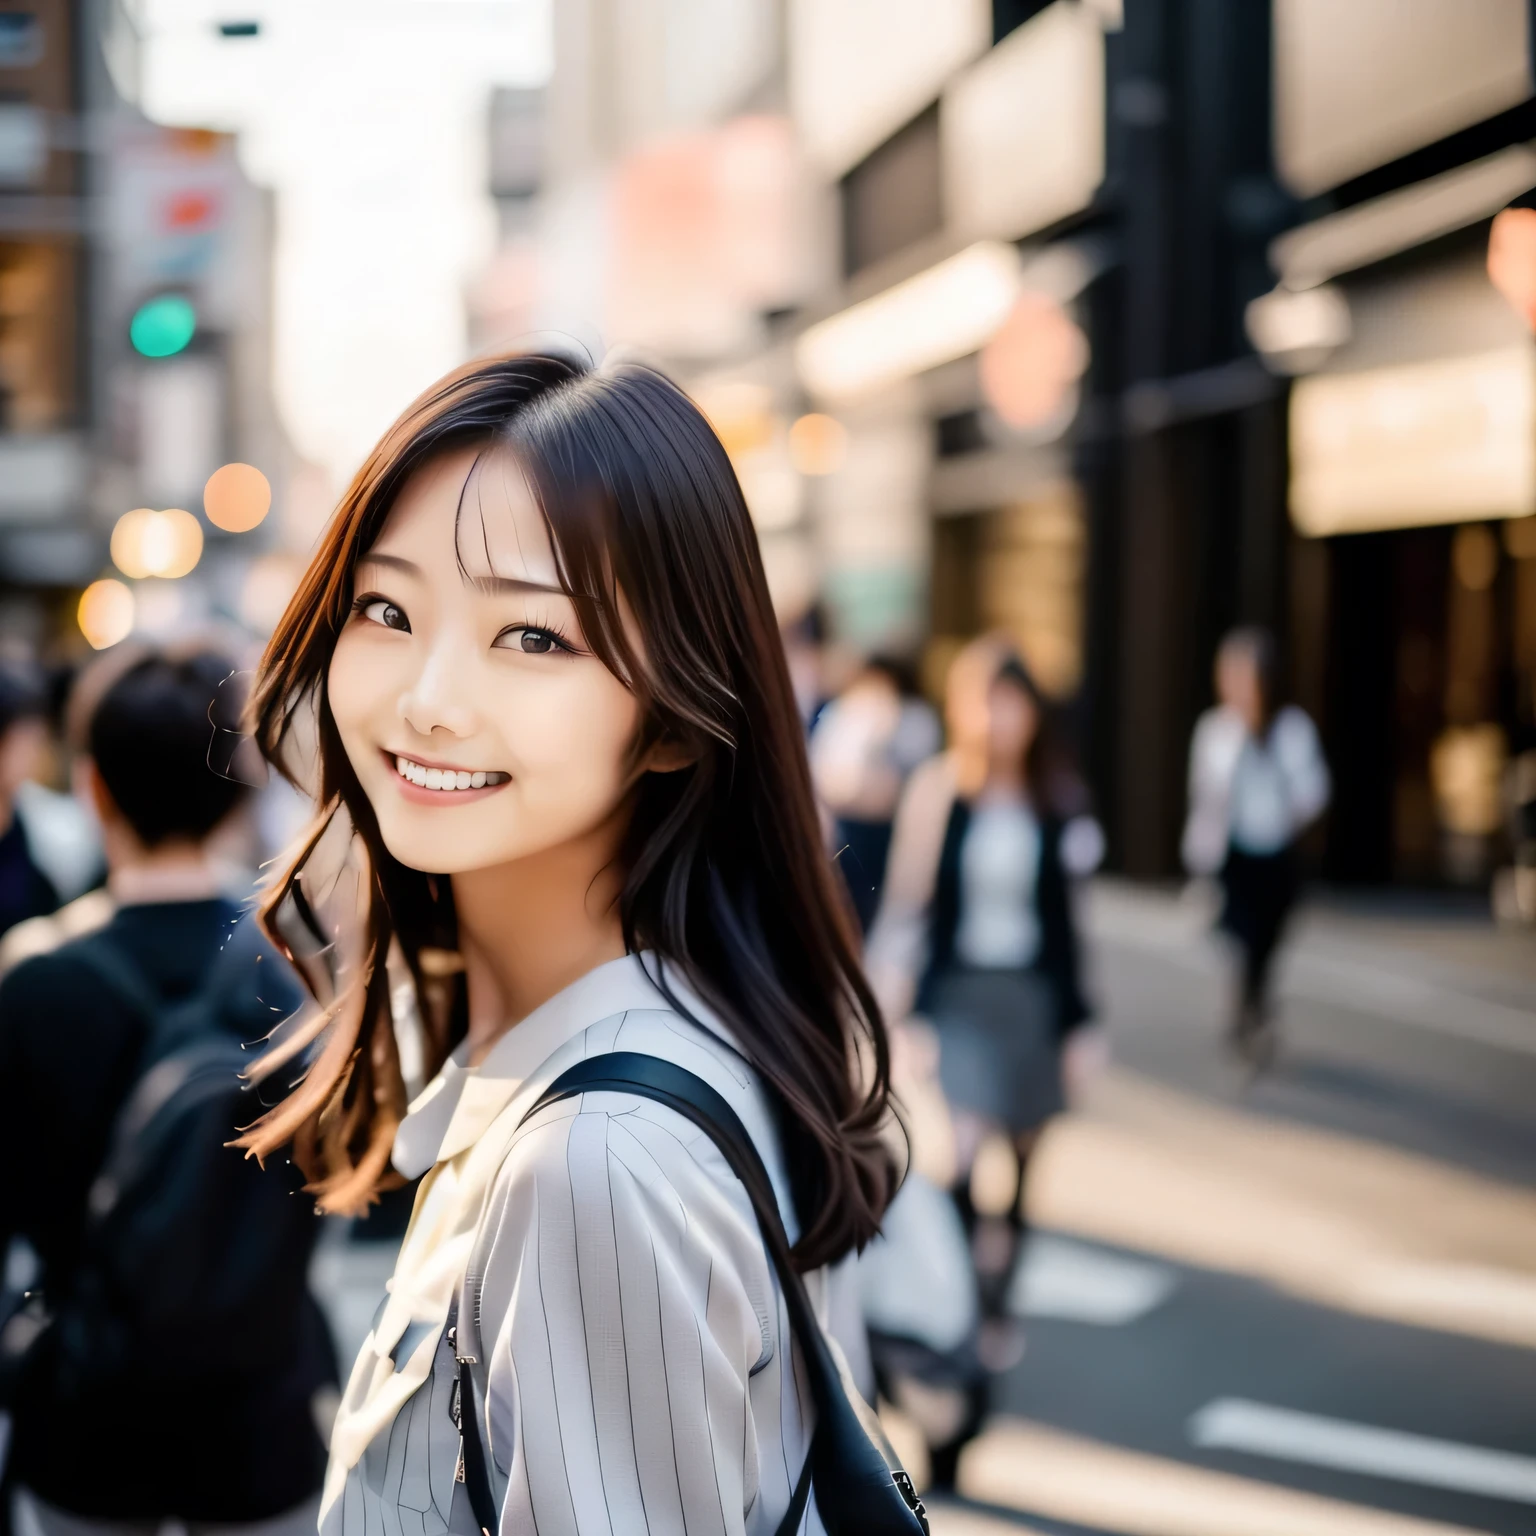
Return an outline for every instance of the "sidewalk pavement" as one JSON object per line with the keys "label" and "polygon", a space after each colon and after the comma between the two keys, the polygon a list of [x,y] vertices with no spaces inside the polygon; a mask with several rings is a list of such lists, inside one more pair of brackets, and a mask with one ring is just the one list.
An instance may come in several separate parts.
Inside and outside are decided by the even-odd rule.
{"label": "sidewalk pavement", "polygon": [[[1345,898],[1325,891],[1304,902],[1294,917],[1280,956],[1277,980],[1280,996],[1357,1009],[1454,1038],[1536,1057],[1536,930],[1503,928],[1461,906]],[[1221,971],[1221,956],[1209,939],[1219,901],[1210,883],[1196,882],[1181,889],[1142,885],[1107,877],[1094,881],[1087,895],[1085,925],[1094,940],[1156,953],[1160,958],[1215,976]]]}

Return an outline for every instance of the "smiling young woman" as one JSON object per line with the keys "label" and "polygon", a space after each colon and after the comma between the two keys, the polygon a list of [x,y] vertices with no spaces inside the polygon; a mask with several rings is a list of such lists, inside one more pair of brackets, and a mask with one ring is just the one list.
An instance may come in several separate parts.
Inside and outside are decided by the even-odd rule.
{"label": "smiling young woman", "polygon": [[[310,912],[304,871],[329,823],[342,819],[367,857],[360,961],[311,1024],[267,1053],[266,1072],[305,1053],[304,1081],[242,1139],[259,1156],[291,1143],[324,1209],[359,1210],[391,1178],[424,1175],[394,1281],[354,1370],[334,1435],[323,1532],[394,1531],[405,1509],[434,1528],[470,1529],[455,1455],[459,1377],[469,1329],[485,1378],[484,1428],[501,1529],[772,1531],[792,1507],[813,1419],[803,1364],[747,1193],[710,1142],[671,1107],[594,1090],[526,1117],[571,1064],[615,1050],[660,1057],[703,1079],[739,1117],[766,1166],[814,1303],[826,1304],[828,1266],[872,1237],[891,1190],[885,1037],[819,831],[794,701],[751,523],[725,451],[691,401],[658,374],[636,367],[592,373],[560,358],[517,356],[466,366],[419,400],[386,435],[349,490],[269,647],[255,694],[257,739],[277,766],[301,712],[318,720],[321,823],[268,895],[264,917],[278,941]],[[396,944],[418,989],[429,1085],[407,1111],[385,962]]]}

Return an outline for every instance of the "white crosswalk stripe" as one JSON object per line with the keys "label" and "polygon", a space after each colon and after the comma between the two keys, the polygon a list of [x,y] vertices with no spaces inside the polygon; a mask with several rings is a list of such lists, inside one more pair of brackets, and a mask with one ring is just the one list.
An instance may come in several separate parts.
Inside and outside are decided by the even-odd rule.
{"label": "white crosswalk stripe", "polygon": [[1301,1412],[1236,1398],[1216,1400],[1193,1415],[1189,1427],[1191,1442],[1203,1448],[1219,1448],[1495,1498],[1536,1504],[1536,1458]]}
{"label": "white crosswalk stripe", "polygon": [[1009,1308],[1020,1318],[1050,1318],[1107,1326],[1132,1324],[1164,1302],[1178,1285],[1177,1271],[1167,1265],[1119,1255],[1051,1233],[1032,1234],[1009,1291]]}

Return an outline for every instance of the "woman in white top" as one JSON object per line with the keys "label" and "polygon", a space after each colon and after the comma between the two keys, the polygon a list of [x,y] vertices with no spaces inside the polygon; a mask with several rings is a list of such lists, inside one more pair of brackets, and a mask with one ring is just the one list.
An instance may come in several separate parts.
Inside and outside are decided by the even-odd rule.
{"label": "woman in white top", "polygon": [[[1047,1120],[1063,1107],[1062,1059],[1091,1013],[1080,987],[1077,938],[1068,879],[1097,858],[1098,828],[1087,818],[1070,815],[1066,777],[1052,760],[1046,704],[1022,663],[1005,641],[988,635],[968,646],[951,666],[945,692],[950,749],[914,771],[898,808],[884,897],[868,942],[866,961],[886,1016],[899,1021],[915,1011],[931,1023],[937,1043],[939,1078],[955,1129],[954,1193],[973,1240],[983,1321],[978,1345],[983,1364],[995,1369],[1010,1363],[1019,1343],[1006,1312],[1006,1290],[1024,1223],[1023,1176],[1028,1156]],[[971,1197],[973,1160],[987,1137],[999,1137],[1015,1158],[1008,1186],[978,1209]],[[930,1451],[937,1481],[952,1481],[960,1448],[977,1427],[975,1412]]]}
{"label": "woman in white top", "polygon": [[[643,1098],[593,1090],[525,1116],[546,1087],[575,1061],[617,1049],[667,1058],[707,1081],[737,1113],[765,1161],[814,1303],[827,1304],[826,1268],[874,1234],[893,1179],[885,1144],[887,1044],[820,837],[795,705],[749,516],[725,451],[696,407],[663,377],[636,367],[592,373],[557,357],[517,356],[468,364],[418,400],[390,430],[351,485],[268,649],[255,693],[257,740],[278,767],[298,721],[317,739],[322,820],[270,893],[264,913],[325,1007],[278,1037],[264,1068],[305,1060],[300,1086],[242,1139],[260,1156],[290,1145],[323,1210],[354,1211],[403,1176],[422,1180],[395,1274],[352,1374],[334,1430],[321,1529],[328,1536],[392,1536],[475,1530],[460,1452],[484,1444],[500,1533],[772,1534],[790,1507],[812,1428],[805,1371],[747,1194],[709,1138],[675,1111]],[[427,1085],[408,1109],[389,993],[392,955],[417,992]],[[470,1356],[486,1386],[483,1414],[458,1402],[455,1369]],[[338,839],[348,845],[355,881],[318,873]]]}
{"label": "woman in white top", "polygon": [[1273,1050],[1268,990],[1273,959],[1296,896],[1295,842],[1327,806],[1331,790],[1329,773],[1312,720],[1296,705],[1279,706],[1276,696],[1277,652],[1272,635],[1259,628],[1241,628],[1228,633],[1218,649],[1214,672],[1218,704],[1199,717],[1191,743],[1189,770],[1189,813],[1183,839],[1184,862],[1193,875],[1219,876],[1225,894],[1220,926],[1235,939],[1242,953],[1242,973],[1229,1034],[1236,1049],[1261,1066]]}

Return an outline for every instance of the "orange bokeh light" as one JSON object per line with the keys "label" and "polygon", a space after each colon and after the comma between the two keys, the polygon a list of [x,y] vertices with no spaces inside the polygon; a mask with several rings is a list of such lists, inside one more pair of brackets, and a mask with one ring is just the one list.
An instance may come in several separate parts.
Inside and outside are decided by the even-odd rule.
{"label": "orange bokeh light", "polygon": [[137,579],[153,577],[175,579],[187,575],[199,563],[204,543],[202,528],[195,517],[183,509],[138,508],[122,515],[113,529],[109,546],[113,561],[125,575]]}
{"label": "orange bokeh light", "polygon": [[813,413],[799,417],[791,426],[789,436],[790,455],[796,469],[804,475],[821,476],[834,473],[842,464],[847,449],[847,431],[834,417]]}
{"label": "orange bokeh light", "polygon": [[1056,416],[1068,399],[1068,391],[1087,366],[1089,356],[1087,339],[1058,302],[1041,293],[1022,293],[1004,323],[980,355],[980,378],[986,401],[1003,421],[1016,428],[1025,429],[1043,426]]}
{"label": "orange bokeh light", "polygon": [[1493,285],[1513,307],[1529,327],[1536,330],[1536,208],[1507,208],[1496,216],[1491,226],[1487,262],[1488,275]]}
{"label": "orange bokeh light", "polygon": [[125,639],[132,631],[135,615],[135,602],[131,590],[123,583],[110,577],[91,583],[82,594],[77,611],[77,622],[88,643],[96,650],[105,649]]}
{"label": "orange bokeh light", "polygon": [[249,531],[261,523],[270,509],[272,498],[271,487],[265,475],[253,466],[237,462],[224,465],[209,478],[204,488],[204,507],[210,522],[222,530],[235,533]]}

